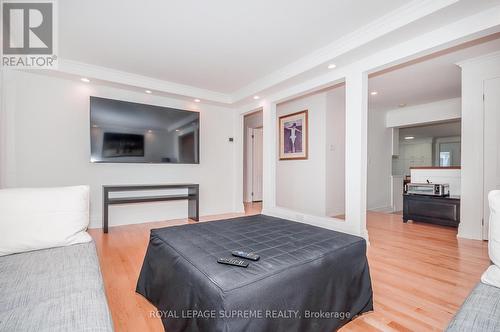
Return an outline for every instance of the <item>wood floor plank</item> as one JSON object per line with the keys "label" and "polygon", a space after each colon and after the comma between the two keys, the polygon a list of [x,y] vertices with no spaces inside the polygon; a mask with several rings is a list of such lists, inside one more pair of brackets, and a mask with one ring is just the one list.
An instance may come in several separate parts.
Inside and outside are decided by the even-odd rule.
{"label": "wood floor plank", "polygon": [[[341,332],[352,331],[442,331],[489,264],[487,249],[487,242],[470,240],[456,239],[456,229],[420,223],[402,223],[400,215],[368,212],[367,228],[369,232],[370,244],[367,252],[370,267],[374,292],[374,311],[360,316],[342,328]],[[184,224],[192,222],[182,219],[178,220],[114,227],[110,228],[110,233],[104,235],[100,229],[89,230],[97,247],[108,300],[116,331],[164,331],[161,321],[153,315],[155,308],[141,296],[135,293],[135,286],[148,243],[150,229]],[[247,214],[260,213],[261,204],[247,206]],[[202,221],[222,219],[241,215],[231,214],[203,218]]]}

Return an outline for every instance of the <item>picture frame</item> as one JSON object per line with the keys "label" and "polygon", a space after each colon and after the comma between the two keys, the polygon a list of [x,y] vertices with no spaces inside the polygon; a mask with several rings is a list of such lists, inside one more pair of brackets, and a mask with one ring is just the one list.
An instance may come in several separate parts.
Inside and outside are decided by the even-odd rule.
{"label": "picture frame", "polygon": [[279,135],[279,160],[308,160],[308,110],[304,110],[299,112],[284,115],[279,117],[278,125]]}

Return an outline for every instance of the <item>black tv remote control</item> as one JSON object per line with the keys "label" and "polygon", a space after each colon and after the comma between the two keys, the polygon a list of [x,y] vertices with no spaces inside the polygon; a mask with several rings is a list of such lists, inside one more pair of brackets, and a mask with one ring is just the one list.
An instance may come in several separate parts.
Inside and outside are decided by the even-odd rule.
{"label": "black tv remote control", "polygon": [[245,268],[248,267],[249,263],[243,260],[234,258],[220,258],[216,261],[221,264],[225,264],[234,266],[243,267]]}
{"label": "black tv remote control", "polygon": [[260,257],[258,254],[250,252],[238,251],[233,251],[231,252],[233,256],[239,257],[255,261],[257,261],[261,258]]}

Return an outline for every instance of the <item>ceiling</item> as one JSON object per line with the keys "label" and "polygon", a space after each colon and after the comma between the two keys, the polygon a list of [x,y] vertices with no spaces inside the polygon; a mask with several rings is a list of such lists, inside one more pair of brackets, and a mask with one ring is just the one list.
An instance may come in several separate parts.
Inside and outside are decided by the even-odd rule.
{"label": "ceiling", "polygon": [[257,0],[244,2],[231,0],[204,1],[194,0],[143,0],[139,1],[107,0],[65,0],[58,2],[58,46],[59,72],[70,75],[87,76],[98,81],[125,85],[132,88],[149,89],[155,92],[228,104],[251,101],[255,94],[268,95],[316,77],[330,73],[325,65],[335,61],[338,69],[395,44],[403,42],[475,14],[496,10],[500,0],[380,0],[376,1],[348,0],[277,0],[271,1]]}
{"label": "ceiling", "polygon": [[369,79],[369,91],[377,91],[377,95],[368,97],[370,110],[386,110],[395,109],[403,105],[409,106],[427,103],[447,99],[461,97],[461,70],[457,63],[475,57],[500,50],[500,33],[484,39],[482,43],[473,45],[447,54],[427,58],[420,62],[410,64],[376,74]]}
{"label": "ceiling", "polygon": [[403,142],[405,137],[413,137],[416,139],[428,138],[451,137],[461,136],[461,121],[454,121],[452,122],[448,122],[442,123],[423,126],[410,127],[402,128],[399,131],[400,138]]}
{"label": "ceiling", "polygon": [[243,1],[225,0],[210,1],[188,0],[178,1],[66,0],[59,2],[59,50],[62,58],[83,62],[226,93],[232,92],[268,73],[276,70],[280,67],[291,62],[368,23],[376,18],[411,1],[408,0],[384,0],[376,1],[354,0],[347,1],[315,0],[313,6],[310,1],[266,0]]}

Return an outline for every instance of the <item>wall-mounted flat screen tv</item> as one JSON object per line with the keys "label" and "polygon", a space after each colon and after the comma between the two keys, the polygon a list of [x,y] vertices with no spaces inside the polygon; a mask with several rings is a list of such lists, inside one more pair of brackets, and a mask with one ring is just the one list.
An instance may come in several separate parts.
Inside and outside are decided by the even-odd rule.
{"label": "wall-mounted flat screen tv", "polygon": [[91,148],[91,162],[102,163],[168,163],[199,164],[199,136],[200,120],[198,112],[129,102],[96,97],[91,96],[90,101],[90,126]]}

